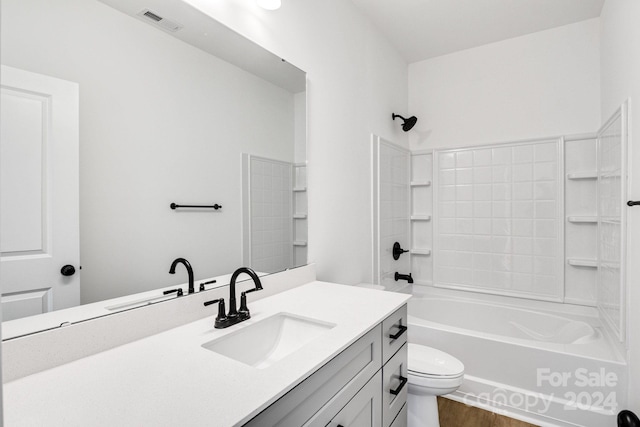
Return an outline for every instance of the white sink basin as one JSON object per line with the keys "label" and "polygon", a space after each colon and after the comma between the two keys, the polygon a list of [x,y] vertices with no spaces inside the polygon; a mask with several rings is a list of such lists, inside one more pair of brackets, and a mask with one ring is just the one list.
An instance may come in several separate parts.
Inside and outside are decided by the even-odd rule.
{"label": "white sink basin", "polygon": [[335,324],[308,318],[288,313],[279,313],[260,321],[244,327],[228,335],[203,344],[204,348],[253,367],[260,369],[268,367],[309,343],[325,332],[336,326]]}

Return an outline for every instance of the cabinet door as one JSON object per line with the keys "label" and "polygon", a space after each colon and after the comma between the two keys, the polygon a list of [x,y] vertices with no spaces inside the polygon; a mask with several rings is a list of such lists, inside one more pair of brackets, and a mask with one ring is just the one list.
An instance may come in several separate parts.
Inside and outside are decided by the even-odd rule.
{"label": "cabinet door", "polygon": [[381,384],[382,380],[380,371],[349,401],[349,402],[331,421],[327,427],[382,427],[381,412]]}
{"label": "cabinet door", "polygon": [[407,427],[408,425],[408,407],[406,403],[396,418],[391,425],[391,427]]}
{"label": "cabinet door", "polygon": [[407,342],[407,327],[408,323],[407,314],[407,305],[405,305],[389,316],[382,323],[382,339],[383,365]]}
{"label": "cabinet door", "polygon": [[382,380],[383,384],[382,389],[382,397],[383,427],[389,427],[407,401],[408,377],[407,367],[408,347],[406,343],[389,361],[383,368]]}

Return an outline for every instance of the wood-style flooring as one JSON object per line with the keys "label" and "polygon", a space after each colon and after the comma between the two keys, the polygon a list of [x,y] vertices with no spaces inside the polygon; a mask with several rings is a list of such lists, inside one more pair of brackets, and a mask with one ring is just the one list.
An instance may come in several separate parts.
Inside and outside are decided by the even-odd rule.
{"label": "wood-style flooring", "polygon": [[532,424],[517,420],[498,414],[475,407],[470,406],[446,398],[438,397],[438,404],[440,427],[538,427]]}

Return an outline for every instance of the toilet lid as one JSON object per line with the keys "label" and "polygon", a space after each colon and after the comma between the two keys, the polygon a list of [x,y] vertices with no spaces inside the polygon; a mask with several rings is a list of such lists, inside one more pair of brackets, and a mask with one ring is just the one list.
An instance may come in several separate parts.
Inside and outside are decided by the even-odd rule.
{"label": "toilet lid", "polygon": [[408,370],[419,375],[440,376],[446,376],[448,377],[461,375],[464,371],[464,365],[459,360],[445,352],[429,347],[411,343],[408,343]]}

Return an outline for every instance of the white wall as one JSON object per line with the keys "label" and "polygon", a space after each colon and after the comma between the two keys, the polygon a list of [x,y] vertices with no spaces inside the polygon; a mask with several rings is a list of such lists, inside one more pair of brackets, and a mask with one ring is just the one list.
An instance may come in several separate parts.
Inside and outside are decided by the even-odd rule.
{"label": "white wall", "polygon": [[398,123],[391,120],[391,112],[406,113],[407,101],[407,65],[397,52],[349,0],[284,0],[281,10],[270,12],[259,9],[253,0],[240,0],[229,2],[212,2],[208,0],[187,0],[193,5],[307,72],[308,85],[309,231],[309,260],[317,263],[318,279],[348,283],[371,281],[372,262],[371,244],[372,240],[371,221],[370,134],[374,133],[384,138],[406,146],[407,140]]}
{"label": "white wall", "polygon": [[419,149],[488,143],[595,131],[599,125],[599,20],[593,19],[414,63],[409,66],[409,111],[420,119],[410,136],[411,149]]}
{"label": "white wall", "polygon": [[[606,0],[601,15],[601,48],[602,52],[601,71],[601,102],[602,121],[608,119],[627,97],[632,99],[630,122],[631,126],[628,161],[629,179],[628,197],[633,200],[640,200],[640,155],[638,126],[640,119],[640,2],[633,0]],[[636,309],[640,306],[640,266],[637,261],[640,250],[640,208],[628,208],[627,255],[628,322],[629,358],[630,371],[629,380],[629,408],[640,416],[640,310]]]}
{"label": "white wall", "polygon": [[295,131],[294,136],[295,144],[294,163],[305,163],[307,160],[307,108],[306,101],[307,103],[306,92],[295,94],[294,100],[295,106],[294,105],[295,123]]}
{"label": "white wall", "polygon": [[[197,279],[231,272],[241,264],[241,152],[292,162],[294,146],[294,95],[188,45],[153,27],[93,0],[2,0],[2,62],[8,65],[77,82],[80,86],[80,158],[82,299],[85,303],[139,291],[186,282],[186,272],[182,269],[174,276],[167,274],[171,261],[177,257],[185,257],[192,263]],[[222,204],[222,211],[187,212],[169,210],[170,202],[182,204]]]}

